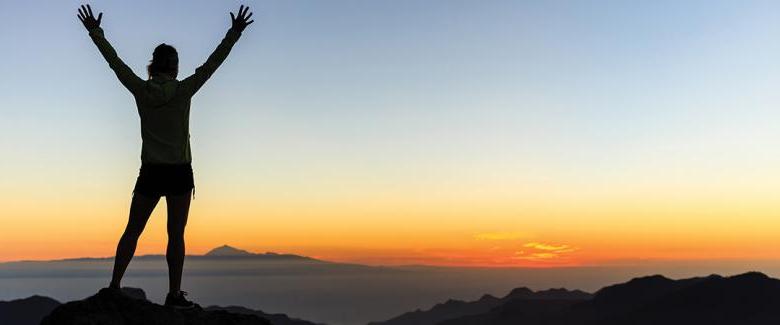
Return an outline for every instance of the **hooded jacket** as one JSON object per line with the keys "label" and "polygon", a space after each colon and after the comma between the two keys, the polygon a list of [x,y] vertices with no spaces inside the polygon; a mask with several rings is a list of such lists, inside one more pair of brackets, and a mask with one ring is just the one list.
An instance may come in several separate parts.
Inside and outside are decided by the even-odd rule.
{"label": "hooded jacket", "polygon": [[224,38],[204,64],[197,68],[194,74],[180,81],[176,79],[156,76],[154,79],[144,80],[138,77],[118,56],[115,50],[105,38],[103,30],[99,27],[89,30],[89,35],[120,81],[134,96],[141,124],[142,147],[141,158],[142,164],[190,164],[192,160],[189,137],[189,121],[191,98],[196,93],[223,62],[240,36],[240,32],[230,29]]}

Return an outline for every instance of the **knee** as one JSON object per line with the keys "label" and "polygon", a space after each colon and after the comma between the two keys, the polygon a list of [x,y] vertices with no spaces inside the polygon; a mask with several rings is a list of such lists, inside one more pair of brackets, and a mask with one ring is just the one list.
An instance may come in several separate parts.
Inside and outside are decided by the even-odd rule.
{"label": "knee", "polygon": [[184,237],[185,229],[184,225],[174,224],[169,224],[167,228],[167,232],[169,240],[170,241],[183,241]]}
{"label": "knee", "polygon": [[143,229],[126,228],[122,236],[122,239],[127,240],[137,241],[141,235],[143,230]]}
{"label": "knee", "polygon": [[145,226],[145,222],[139,222],[132,219],[127,225],[125,229],[123,234],[123,238],[130,240],[136,240],[140,237],[144,230]]}
{"label": "knee", "polygon": [[136,245],[139,239],[140,235],[135,233],[131,233],[125,232],[121,237],[119,241],[119,245]]}
{"label": "knee", "polygon": [[170,242],[179,243],[183,243],[184,241],[184,232],[182,231],[168,231],[168,240],[170,244]]}

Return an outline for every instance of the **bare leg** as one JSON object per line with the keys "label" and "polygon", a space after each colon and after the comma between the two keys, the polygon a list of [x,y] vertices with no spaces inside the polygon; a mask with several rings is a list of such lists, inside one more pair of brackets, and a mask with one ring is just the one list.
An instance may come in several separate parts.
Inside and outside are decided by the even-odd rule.
{"label": "bare leg", "polygon": [[178,294],[181,288],[181,283],[185,251],[184,232],[187,221],[191,198],[191,191],[183,195],[171,196],[166,196],[168,211],[167,227],[168,237],[168,244],[166,254],[166,258],[169,270],[169,293]]}
{"label": "bare leg", "polygon": [[119,288],[123,276],[135,252],[138,239],[143,231],[149,218],[160,198],[159,196],[155,197],[150,197],[135,193],[133,197],[130,208],[129,220],[124,232],[119,241],[117,246],[111,283],[109,287]]}

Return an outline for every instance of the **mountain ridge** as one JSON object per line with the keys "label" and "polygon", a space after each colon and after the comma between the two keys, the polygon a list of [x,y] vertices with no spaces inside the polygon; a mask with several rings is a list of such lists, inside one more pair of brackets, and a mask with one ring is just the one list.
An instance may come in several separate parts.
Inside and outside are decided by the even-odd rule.
{"label": "mountain ridge", "polygon": [[502,325],[516,324],[531,325],[620,325],[624,324],[641,325],[661,324],[670,325],[704,324],[713,325],[752,325],[780,323],[780,281],[758,272],[749,272],[727,277],[715,275],[674,280],[658,275],[636,278],[624,283],[607,286],[597,291],[592,299],[579,302],[556,300],[549,301],[514,299],[485,313],[449,319],[435,324],[440,325],[479,325],[483,324]]}
{"label": "mountain ridge", "polygon": [[35,325],[39,324],[43,317],[49,313],[62,303],[58,301],[48,297],[38,295],[34,295],[29,297],[7,301],[0,301],[0,324],[27,325]]}
{"label": "mountain ridge", "polygon": [[560,288],[534,291],[526,287],[519,287],[513,289],[503,297],[499,298],[489,294],[482,295],[478,300],[468,301],[449,299],[445,302],[436,304],[429,309],[425,310],[418,309],[414,311],[404,313],[400,315],[384,321],[371,322],[367,325],[410,325],[435,324],[448,319],[483,313],[488,311],[512,300],[520,299],[525,300],[566,300],[577,301],[591,299],[592,295],[580,290],[569,290]]}

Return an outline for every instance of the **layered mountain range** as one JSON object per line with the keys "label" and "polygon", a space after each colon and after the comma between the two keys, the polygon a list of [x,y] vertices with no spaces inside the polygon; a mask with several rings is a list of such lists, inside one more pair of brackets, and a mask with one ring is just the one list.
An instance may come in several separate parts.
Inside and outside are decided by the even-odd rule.
{"label": "layered mountain range", "polygon": [[[258,319],[281,325],[306,325],[314,322],[243,307],[258,307],[281,311],[310,320],[335,325],[412,325],[521,324],[525,325],[658,324],[780,324],[780,281],[754,271],[728,277],[713,275],[675,280],[659,275],[635,278],[627,282],[604,287],[593,294],[577,290],[555,289],[536,291],[523,287],[514,289],[504,296],[479,294],[513,287],[520,278],[526,285],[544,288],[561,282],[549,281],[541,285],[533,280],[548,275],[564,282],[574,277],[600,277],[595,271],[587,269],[561,270],[557,269],[496,271],[492,269],[454,269],[438,267],[381,267],[331,262],[294,254],[254,253],[224,245],[216,248],[206,254],[188,257],[188,275],[197,294],[195,301],[207,301],[211,304],[233,304],[227,307],[213,306],[205,308],[196,314],[176,314],[146,299],[146,295],[140,288],[126,292],[140,301],[128,304],[103,299],[94,293],[104,282],[111,265],[111,258],[87,258],[53,261],[19,262],[0,263],[0,281],[15,292],[43,293],[66,300],[74,300],[67,304],[42,296],[0,302],[0,325],[39,324],[46,314],[61,324],[76,322],[68,316],[83,315],[100,315],[83,324],[101,324],[94,319],[133,324],[131,320],[116,318],[140,314],[143,320],[165,319],[170,323],[229,324],[247,322],[254,325]],[[149,289],[153,297],[165,296],[160,286],[167,275],[163,255],[138,256],[131,274],[133,284]],[[445,298],[464,296],[481,297],[472,302]],[[19,297],[6,291],[5,300]],[[621,278],[612,273],[609,283]],[[133,312],[116,314],[116,310],[129,310]],[[504,280],[499,284],[493,280],[498,276]],[[433,306],[423,310],[416,306]]]}
{"label": "layered mountain range", "polygon": [[649,325],[653,324],[676,325],[704,324],[713,325],[743,325],[780,324],[780,281],[756,271],[728,277],[714,275],[677,280],[658,275],[636,278],[624,283],[613,285],[600,289],[592,296],[586,293],[561,289],[534,292],[526,288],[516,289],[502,299],[484,295],[480,300],[470,302],[450,301],[437,305],[428,310],[410,312],[383,322],[375,322],[370,325],[507,325],[511,324],[534,325]]}

